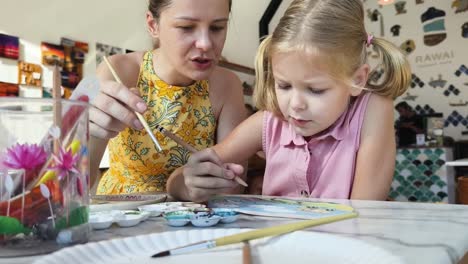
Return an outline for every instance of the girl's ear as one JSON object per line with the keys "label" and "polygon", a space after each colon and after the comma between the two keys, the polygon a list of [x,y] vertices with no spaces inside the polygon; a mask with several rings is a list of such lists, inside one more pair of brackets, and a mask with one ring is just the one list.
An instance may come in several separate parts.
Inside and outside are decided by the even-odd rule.
{"label": "girl's ear", "polygon": [[152,38],[158,38],[159,36],[159,27],[157,22],[150,11],[147,11],[146,14],[146,22],[148,30]]}
{"label": "girl's ear", "polygon": [[356,71],[353,76],[353,86],[351,89],[351,95],[353,96],[357,96],[361,93],[367,82],[370,69],[370,66],[367,64],[363,64],[363,65],[359,67]]}

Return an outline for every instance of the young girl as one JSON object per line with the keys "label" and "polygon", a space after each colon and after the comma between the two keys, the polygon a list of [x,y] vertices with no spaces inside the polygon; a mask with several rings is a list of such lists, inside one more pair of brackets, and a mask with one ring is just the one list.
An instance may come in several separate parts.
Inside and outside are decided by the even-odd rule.
{"label": "young girl", "polygon": [[[289,7],[272,35],[264,39],[259,48],[256,60],[256,79],[255,98],[257,107],[261,110],[242,123],[222,142],[210,149],[197,153],[190,158],[181,175],[170,175],[168,191],[178,199],[203,200],[214,194],[226,192],[235,186],[231,179],[242,170],[239,165],[222,162],[241,162],[260,150],[264,150],[266,157],[266,168],[263,185],[263,195],[358,199],[385,199],[393,177],[396,150],[393,123],[393,99],[402,94],[408,87],[411,77],[409,64],[402,52],[389,42],[368,34],[365,29],[363,7],[360,0],[295,0]],[[367,49],[372,46],[379,54],[385,73],[384,80],[378,85],[368,83],[370,67],[367,63]]]}

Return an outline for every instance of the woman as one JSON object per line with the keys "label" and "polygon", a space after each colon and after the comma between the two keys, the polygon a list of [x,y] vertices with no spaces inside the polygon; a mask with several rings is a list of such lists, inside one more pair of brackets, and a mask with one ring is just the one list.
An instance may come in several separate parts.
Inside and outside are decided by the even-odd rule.
{"label": "woman", "polygon": [[[150,34],[157,46],[153,51],[111,56],[109,59],[124,85],[117,84],[105,63],[98,66],[97,73],[101,81],[101,88],[90,111],[90,129],[91,171],[95,173],[106,146],[109,145],[110,161],[110,169],[102,176],[97,189],[97,194],[111,194],[145,192],[165,191],[168,177],[177,168],[185,164],[190,156],[188,151],[171,140],[158,133],[155,127],[159,125],[177,135],[198,149],[204,149],[223,139],[231,130],[245,118],[242,90],[240,81],[235,74],[217,66],[225,41],[231,4],[231,0],[150,0],[146,20]],[[163,152],[158,152],[133,111],[142,113],[163,148]]]}

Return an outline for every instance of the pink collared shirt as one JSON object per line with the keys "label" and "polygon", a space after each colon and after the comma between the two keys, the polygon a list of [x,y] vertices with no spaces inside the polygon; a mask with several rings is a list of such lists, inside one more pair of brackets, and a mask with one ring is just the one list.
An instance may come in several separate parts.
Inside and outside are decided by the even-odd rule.
{"label": "pink collared shirt", "polygon": [[303,136],[297,135],[289,123],[269,112],[264,111],[263,128],[263,148],[266,158],[266,167],[263,185],[263,195],[282,196],[290,196],[294,197],[307,195],[311,197],[324,198],[349,199],[354,178],[357,153],[360,145],[360,133],[370,93],[364,92],[351,104],[346,112],[328,129],[316,137],[307,142]]}

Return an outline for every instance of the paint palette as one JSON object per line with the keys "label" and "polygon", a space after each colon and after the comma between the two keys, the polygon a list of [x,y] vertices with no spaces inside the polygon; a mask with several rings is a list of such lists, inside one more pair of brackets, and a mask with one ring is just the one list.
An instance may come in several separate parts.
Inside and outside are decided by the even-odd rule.
{"label": "paint palette", "polygon": [[191,202],[168,202],[164,203],[152,204],[140,206],[138,208],[140,211],[149,212],[151,217],[157,217],[162,215],[165,213],[167,213],[175,211],[182,211],[205,207],[205,205]]}
{"label": "paint palette", "polygon": [[98,230],[107,229],[114,223],[121,227],[131,227],[137,225],[141,222],[144,221],[150,217],[150,212],[143,212],[131,210],[127,210],[123,211],[119,210],[113,210],[111,211],[107,211],[91,213],[90,212],[89,221],[90,224],[93,229]]}
{"label": "paint palette", "polygon": [[220,222],[226,224],[231,223],[236,221],[238,217],[238,213],[231,209],[225,208],[218,208],[214,209],[206,208],[196,208],[198,209],[176,211],[168,212],[163,214],[168,224],[168,225],[176,227],[184,226],[190,223],[194,226],[199,227],[208,227],[216,225]]}

